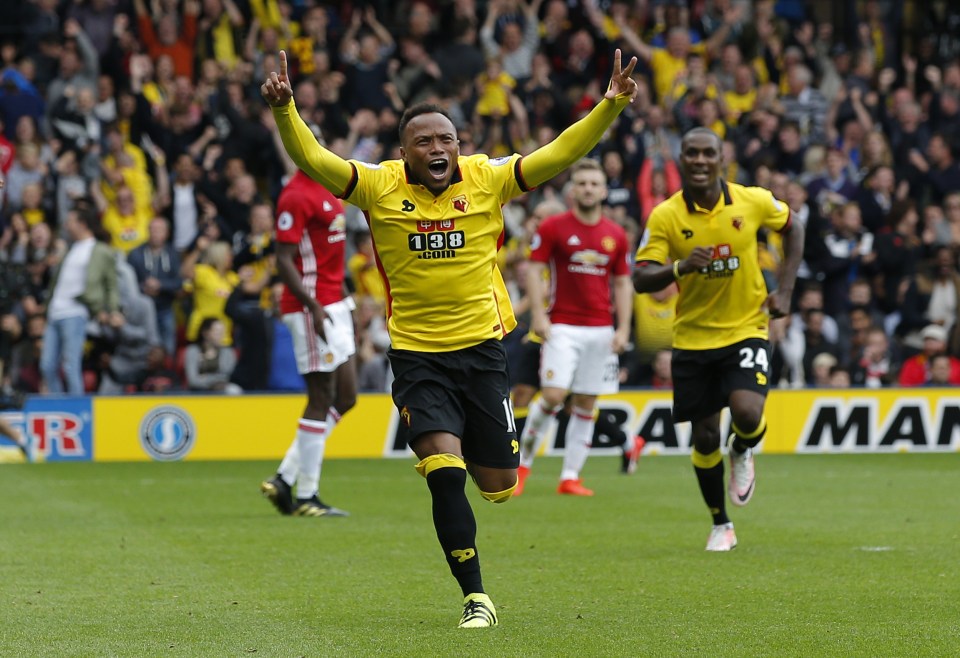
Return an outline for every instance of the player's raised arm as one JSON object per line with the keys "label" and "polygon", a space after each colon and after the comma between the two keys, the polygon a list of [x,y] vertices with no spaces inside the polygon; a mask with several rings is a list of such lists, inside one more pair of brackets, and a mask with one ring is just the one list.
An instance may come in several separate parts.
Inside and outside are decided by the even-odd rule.
{"label": "player's raised arm", "polygon": [[617,49],[614,56],[613,72],[608,89],[603,98],[588,115],[567,128],[555,139],[522,159],[521,164],[521,172],[528,187],[533,188],[549,180],[589,153],[599,141],[606,130],[627,104],[633,102],[638,92],[636,81],[631,76],[637,61],[636,57],[632,57],[626,68],[621,68],[621,51]]}
{"label": "player's raised arm", "polygon": [[286,151],[299,168],[336,195],[341,195],[348,189],[355,173],[352,165],[319,144],[309,128],[299,115],[293,101],[293,90],[289,79],[286,53],[281,50],[279,54],[280,64],[280,72],[270,72],[261,88],[261,95],[271,107]]}

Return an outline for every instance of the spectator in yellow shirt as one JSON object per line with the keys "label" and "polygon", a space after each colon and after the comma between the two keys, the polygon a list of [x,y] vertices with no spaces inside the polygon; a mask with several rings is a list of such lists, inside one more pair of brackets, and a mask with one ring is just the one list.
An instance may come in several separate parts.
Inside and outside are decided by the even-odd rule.
{"label": "spectator in yellow shirt", "polygon": [[385,288],[375,259],[372,239],[369,233],[363,232],[357,234],[355,239],[357,251],[348,261],[348,271],[358,298],[370,297],[385,307]]}
{"label": "spectator in yellow shirt", "polygon": [[747,64],[741,64],[735,69],[733,87],[723,93],[722,99],[724,105],[726,122],[730,125],[737,125],[742,114],[751,112],[755,107],[757,99],[756,81],[753,67]]}
{"label": "spectator in yellow shirt", "polygon": [[132,189],[124,185],[117,190],[114,203],[108,204],[103,214],[102,221],[103,227],[109,234],[111,238],[111,246],[126,255],[135,248],[146,242],[148,237],[148,227],[153,215],[149,207],[137,207]]}
{"label": "spectator in yellow shirt", "polygon": [[193,342],[197,340],[200,326],[205,318],[215,318],[223,322],[225,329],[224,345],[232,345],[232,321],[225,315],[225,305],[230,294],[239,281],[237,273],[232,270],[233,256],[229,243],[223,242],[215,242],[207,246],[206,239],[202,238],[197,243],[198,248],[186,255],[182,271],[185,280],[189,278],[193,296],[193,308],[188,320],[186,334],[187,340]]}
{"label": "spectator in yellow shirt", "polygon": [[476,82],[479,96],[475,110],[484,131],[479,143],[484,143],[489,139],[495,124],[499,123],[501,127],[501,140],[510,146],[512,141],[509,125],[509,120],[511,113],[511,97],[517,81],[503,69],[502,60],[498,57],[490,57],[487,61],[485,71],[478,76]]}

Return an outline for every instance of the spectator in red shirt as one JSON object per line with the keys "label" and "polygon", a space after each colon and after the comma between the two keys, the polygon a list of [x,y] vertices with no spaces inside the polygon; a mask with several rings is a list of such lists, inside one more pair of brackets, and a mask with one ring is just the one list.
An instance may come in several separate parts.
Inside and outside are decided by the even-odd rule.
{"label": "spectator in red shirt", "polygon": [[[946,355],[947,331],[942,325],[931,324],[922,329],[923,348],[922,352],[908,359],[904,362],[900,373],[899,382],[901,386],[922,386],[931,381],[931,367],[935,359],[942,355]],[[950,356],[949,360],[950,364],[948,381],[949,385],[960,385],[960,359]]]}
{"label": "spectator in red shirt", "polygon": [[193,79],[193,66],[197,37],[197,18],[200,7],[196,0],[187,0],[184,5],[183,26],[178,36],[177,29],[176,16],[169,14],[160,17],[155,28],[144,0],[133,0],[138,20],[140,36],[150,57],[155,61],[163,54],[169,55],[173,61],[175,74]]}

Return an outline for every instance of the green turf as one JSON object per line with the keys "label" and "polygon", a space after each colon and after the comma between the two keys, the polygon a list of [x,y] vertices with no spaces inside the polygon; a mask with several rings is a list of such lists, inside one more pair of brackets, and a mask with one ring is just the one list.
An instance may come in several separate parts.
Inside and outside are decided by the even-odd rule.
{"label": "green turf", "polygon": [[324,465],[323,497],[353,513],[348,519],[281,518],[258,494],[258,483],[276,465],[269,463],[44,464],[0,467],[0,656],[500,656],[954,656],[960,636],[960,503],[957,455],[759,456],[757,494],[748,508],[732,510],[741,545],[731,554],[707,554],[703,549],[709,526],[688,458],[644,457],[635,476],[622,476],[613,457],[593,457],[584,475],[597,494],[593,499],[562,498],[553,493],[559,460],[539,459],[524,496],[499,507],[482,501],[471,488],[486,586],[497,606],[502,626],[491,630],[457,631],[461,597],[442,557],[431,525],[428,492],[408,460],[338,460]]}

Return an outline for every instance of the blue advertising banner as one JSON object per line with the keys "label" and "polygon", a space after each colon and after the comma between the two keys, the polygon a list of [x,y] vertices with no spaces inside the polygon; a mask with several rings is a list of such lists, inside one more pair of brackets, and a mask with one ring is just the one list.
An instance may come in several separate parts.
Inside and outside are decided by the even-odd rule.
{"label": "blue advertising banner", "polygon": [[[91,397],[36,396],[28,398],[22,410],[6,411],[1,414],[22,433],[28,444],[31,457],[34,461],[93,461],[93,442]],[[13,446],[12,442],[0,437],[0,445]]]}

